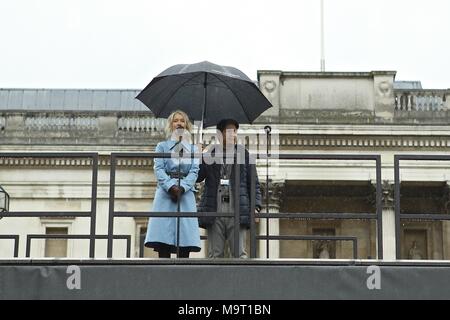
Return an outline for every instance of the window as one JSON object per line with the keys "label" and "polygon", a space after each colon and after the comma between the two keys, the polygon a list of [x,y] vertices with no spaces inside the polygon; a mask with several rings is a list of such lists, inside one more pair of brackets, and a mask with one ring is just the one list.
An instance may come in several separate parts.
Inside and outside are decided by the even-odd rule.
{"label": "window", "polygon": [[[67,239],[46,239],[45,244],[45,257],[67,257]],[[46,227],[46,235],[68,235],[68,227]]]}

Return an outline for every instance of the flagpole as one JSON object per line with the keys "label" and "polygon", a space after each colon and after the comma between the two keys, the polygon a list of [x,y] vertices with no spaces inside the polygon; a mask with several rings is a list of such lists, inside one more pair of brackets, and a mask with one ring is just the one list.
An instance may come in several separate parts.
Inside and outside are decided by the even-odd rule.
{"label": "flagpole", "polygon": [[325,58],[324,35],[324,0],[321,0],[320,6],[321,32],[321,56],[320,67],[321,72],[325,72]]}

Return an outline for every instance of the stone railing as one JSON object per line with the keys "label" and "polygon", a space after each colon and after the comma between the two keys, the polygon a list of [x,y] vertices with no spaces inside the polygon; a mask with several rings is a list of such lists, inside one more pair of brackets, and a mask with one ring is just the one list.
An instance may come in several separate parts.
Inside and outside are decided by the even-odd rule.
{"label": "stone railing", "polygon": [[[98,116],[88,116],[64,115],[58,116],[36,115],[30,115],[25,118],[25,128],[32,130],[52,130],[56,131],[63,130],[97,130],[99,127],[99,120]],[[167,120],[144,116],[136,117],[125,116],[117,118],[117,129],[120,131],[147,132],[163,132]],[[0,118],[0,129],[6,122],[4,118]]]}
{"label": "stone railing", "polygon": [[64,130],[96,130],[98,127],[98,118],[95,116],[80,116],[68,115],[56,116],[34,115],[30,115],[25,118],[25,125],[26,129],[31,130],[49,130],[53,131]]}
{"label": "stone railing", "polygon": [[164,131],[164,128],[166,123],[166,119],[157,118],[149,117],[134,117],[126,116],[118,119],[118,130],[123,131],[147,132],[160,132]]}
{"label": "stone railing", "polygon": [[394,109],[396,112],[419,111],[427,112],[428,111],[450,111],[450,90],[428,90],[416,89],[412,90],[402,89],[398,89],[394,91],[395,101]]}
{"label": "stone railing", "polygon": [[24,143],[37,145],[44,144],[72,144],[95,145],[143,145],[147,146],[152,145],[164,137],[164,128],[166,120],[151,117],[148,113],[128,112],[123,113],[119,112],[25,112],[11,111],[13,112],[0,112],[0,144],[20,144]]}

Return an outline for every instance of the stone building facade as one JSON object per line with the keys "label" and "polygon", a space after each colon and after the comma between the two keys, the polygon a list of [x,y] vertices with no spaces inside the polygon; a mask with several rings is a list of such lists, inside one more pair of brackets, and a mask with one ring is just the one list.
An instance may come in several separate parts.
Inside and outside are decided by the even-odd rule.
{"label": "stone building facade", "polygon": [[[450,200],[450,161],[402,161],[400,170],[401,190],[401,212],[405,214],[440,214],[444,220],[402,219],[397,235],[394,205],[394,156],[404,154],[427,155],[450,155],[450,90],[423,90],[419,82],[396,82],[394,71],[351,72],[287,72],[261,69],[258,73],[259,88],[274,105],[251,125],[242,125],[242,136],[255,132],[263,134],[265,125],[272,126],[270,147],[281,154],[360,155],[379,155],[381,160],[382,200],[382,259],[450,259],[450,223],[447,219]],[[0,89],[0,184],[11,196],[10,215],[0,220],[0,234],[16,234],[20,235],[19,256],[25,256],[27,234],[88,234],[90,227],[89,218],[14,217],[14,211],[89,211],[91,200],[91,163],[88,159],[9,157],[3,153],[16,152],[96,152],[99,156],[96,233],[104,235],[108,230],[110,154],[114,152],[150,152],[163,137],[164,119],[155,119],[149,111],[134,98],[140,90]],[[268,230],[271,235],[343,236],[356,237],[358,258],[379,258],[377,225],[375,220],[362,218],[344,219],[318,219],[321,213],[361,215],[376,212],[376,168],[373,161],[357,160],[292,159],[288,160],[271,160],[267,170],[265,160],[259,160],[257,166],[264,189],[268,186],[268,205],[262,210],[272,213],[311,213],[307,218],[290,218],[270,219],[268,229],[265,218],[256,224],[261,235]],[[150,158],[119,159],[116,178],[115,211],[150,211],[156,185]],[[268,247],[269,258],[354,258],[352,241],[271,240]],[[88,257],[89,245],[88,240],[34,239],[31,246],[30,257],[56,256]],[[115,219],[114,234],[131,235],[131,256],[138,257],[140,253],[141,234],[145,233],[146,218],[123,217]],[[126,241],[114,240],[114,257],[125,257]],[[0,257],[11,257],[13,248],[7,240],[0,240]],[[106,257],[106,240],[100,238],[96,243],[95,257]],[[260,239],[257,252],[258,257],[266,258],[267,243]],[[254,140],[248,142],[250,149],[262,141]],[[155,254],[146,250],[144,256],[151,257]],[[205,257],[203,250],[194,257]],[[396,237],[400,239],[400,247],[396,247]]]}

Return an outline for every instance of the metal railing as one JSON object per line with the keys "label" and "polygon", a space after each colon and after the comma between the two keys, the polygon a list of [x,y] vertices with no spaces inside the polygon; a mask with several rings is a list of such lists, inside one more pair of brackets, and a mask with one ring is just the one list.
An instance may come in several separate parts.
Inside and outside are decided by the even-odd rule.
{"label": "metal railing", "polygon": [[[207,217],[234,217],[235,230],[239,230],[239,202],[235,202],[235,212],[183,212],[164,212],[120,211],[115,211],[115,182],[117,162],[117,158],[149,158],[153,159],[158,158],[169,158],[173,157],[173,153],[154,153],[111,153],[110,182],[108,233],[107,257],[112,259],[113,249],[113,242],[112,242],[114,230],[114,219],[124,217],[186,217],[197,218],[202,216]],[[235,174],[237,178],[235,181],[235,196],[238,196],[240,179],[239,170],[239,166],[235,166]],[[239,233],[235,231],[235,252],[237,252],[239,243]],[[192,159],[201,157],[201,155],[192,153],[190,156]]]}
{"label": "metal railing", "polygon": [[1,236],[0,234],[0,240],[13,240],[14,242],[14,251],[13,255],[15,259],[16,258],[18,257],[19,249],[19,235],[6,235],[2,234]]}
{"label": "metal railing", "polygon": [[[300,241],[304,237],[307,239],[311,236],[295,236],[270,235],[269,228],[269,219],[276,218],[287,218],[330,219],[361,219],[376,220],[377,232],[377,247],[378,259],[383,259],[382,222],[382,205],[381,166],[381,155],[340,155],[318,154],[278,154],[275,159],[278,160],[364,160],[375,161],[376,177],[376,213],[269,213],[269,205],[267,201],[266,206],[266,213],[259,213],[258,218],[266,218],[266,235],[256,236],[255,219],[255,199],[251,196],[250,215],[250,235],[251,239],[250,250],[250,255],[252,258],[256,257],[256,239],[262,239],[266,240],[266,257],[269,257],[269,240],[287,240],[285,239],[294,240],[298,237]],[[250,181],[251,179],[251,195],[255,194],[255,187],[256,181],[255,176],[256,170],[251,170]],[[269,156],[258,156],[259,159],[270,159],[270,153]],[[344,240],[337,237],[331,237],[334,240]],[[268,199],[268,188],[266,188],[266,199]],[[266,187],[268,184],[268,174],[266,177]]]}
{"label": "metal railing", "polygon": [[401,219],[412,219],[425,221],[429,221],[450,220],[450,214],[417,213],[409,213],[407,214],[401,213],[400,208],[401,192],[400,187],[400,161],[404,160],[415,161],[427,160],[428,161],[450,161],[450,155],[403,155],[394,155],[394,196],[395,206],[394,204],[395,212],[395,224],[396,258],[401,260]]}
{"label": "metal railing", "polygon": [[95,258],[95,245],[96,233],[95,235],[96,219],[97,193],[98,169],[98,153],[63,153],[59,152],[45,153],[9,153],[2,152],[0,154],[0,158],[4,157],[5,158],[87,158],[92,159],[92,169],[91,192],[91,211],[66,211],[48,212],[26,211],[18,211],[0,212],[0,217],[9,217],[13,218],[22,217],[86,217],[90,217],[90,232],[88,236],[90,241],[89,250],[89,258]]}
{"label": "metal railing", "polygon": [[[81,240],[83,239],[87,239],[91,240],[91,236],[83,234],[83,235],[78,234],[60,235],[53,235],[31,234],[27,234],[26,251],[26,258],[30,257],[31,247],[31,240],[34,239],[77,239]],[[131,257],[131,235],[114,235],[112,239],[119,240],[126,240],[127,245],[126,248],[126,257],[129,258]],[[109,235],[95,235],[95,239],[107,240]]]}
{"label": "metal railing", "polygon": [[[267,238],[270,240],[295,240],[318,241],[347,241],[352,242],[353,256],[354,259],[357,259],[358,244],[357,243],[357,237],[349,236],[329,236],[309,235],[305,236],[285,235],[274,238],[271,235]],[[144,256],[144,245],[146,234],[141,234],[139,238],[139,249],[138,256],[143,259]],[[266,239],[268,236],[256,236],[256,239]],[[203,240],[207,240],[207,236],[201,236],[200,239]]]}
{"label": "metal railing", "polygon": [[[114,207],[115,201],[115,183],[117,163],[118,158],[168,158],[174,155],[170,153],[111,153],[108,231],[108,235],[96,235],[96,222],[97,186],[98,170],[98,153],[0,153],[0,157],[21,158],[56,158],[60,157],[75,158],[92,158],[91,211],[78,211],[39,212],[33,211],[20,211],[4,213],[0,213],[0,217],[90,217],[90,233],[83,235],[39,235],[33,234],[27,236],[26,257],[30,257],[31,239],[89,239],[89,258],[95,258],[95,239],[107,239],[107,257],[112,258],[114,239],[127,239],[127,256],[130,256],[131,247],[131,237],[127,235],[114,235],[114,218],[129,217],[228,217],[234,218],[234,245],[233,252],[237,258],[239,247],[240,210],[238,201],[234,201],[234,212],[151,212],[115,211]],[[377,251],[379,260],[383,258],[381,187],[381,161],[379,155],[340,155],[318,154],[282,154],[275,157],[263,155],[258,156],[259,159],[292,160],[362,160],[375,161],[376,173],[376,213],[269,213],[268,202],[266,208],[266,213],[259,213],[257,218],[268,219],[292,218],[325,219],[363,219],[376,220],[377,232]],[[256,240],[267,240],[266,254],[268,258],[268,244],[270,240],[324,240],[324,236],[298,235],[270,235],[268,222],[265,235],[257,235],[255,224],[255,196],[250,196],[250,254],[251,258],[256,258]],[[357,238],[350,236],[326,236],[328,241],[353,241],[353,255],[357,258]],[[234,189],[234,198],[239,200],[240,173],[239,166],[234,166],[235,170]],[[256,167],[253,163],[250,171],[251,189],[251,195],[256,194]],[[18,257],[18,250],[19,238],[15,236],[2,235],[0,239],[13,239],[15,243],[14,255]],[[201,157],[197,154],[192,154],[190,158]],[[267,187],[269,182],[267,176],[266,183]],[[207,239],[203,235],[202,239]]]}
{"label": "metal railing", "polygon": [[[335,219],[361,219],[376,220],[377,230],[377,251],[379,260],[383,258],[382,223],[381,173],[381,157],[378,155],[341,155],[299,154],[283,154],[271,159],[282,160],[296,160],[300,159],[319,160],[362,160],[375,161],[376,175],[376,213],[269,213],[267,207],[267,213],[258,213],[258,218],[274,219],[285,218]],[[213,212],[157,212],[115,211],[114,207],[115,199],[115,186],[116,166],[118,158],[169,158],[174,156],[170,153],[148,153],[144,154],[136,153],[111,153],[110,187],[109,208],[108,237],[108,250],[107,254],[108,258],[112,258],[113,248],[112,238],[114,233],[114,219],[122,217],[200,217],[204,216],[223,217],[234,217],[234,245],[233,252],[235,257],[238,258],[239,244],[240,209],[238,201],[234,201],[234,212],[223,213]],[[260,236],[256,236],[255,217],[255,196],[250,196],[250,258],[256,258],[256,239],[263,239],[269,242],[269,240],[314,240],[313,238],[320,239],[320,236],[295,236],[269,235],[269,229],[267,228],[266,235]],[[240,173],[239,166],[234,166],[235,174],[234,185],[234,195],[235,199],[239,199]],[[252,195],[256,195],[256,169],[254,163],[252,166],[250,177],[251,182],[250,191]],[[330,241],[353,241],[353,237],[347,237],[329,236]],[[260,159],[270,159],[270,156],[256,156]],[[267,258],[269,255],[267,244],[266,252]],[[201,156],[192,154],[191,158]],[[353,249],[358,248],[354,242]]]}
{"label": "metal railing", "polygon": [[295,240],[318,241],[347,241],[352,242],[352,248],[353,258],[356,259],[358,258],[358,250],[357,237],[353,236],[331,236],[309,235],[268,235],[270,236],[264,235],[256,236],[256,239],[265,240]]}

